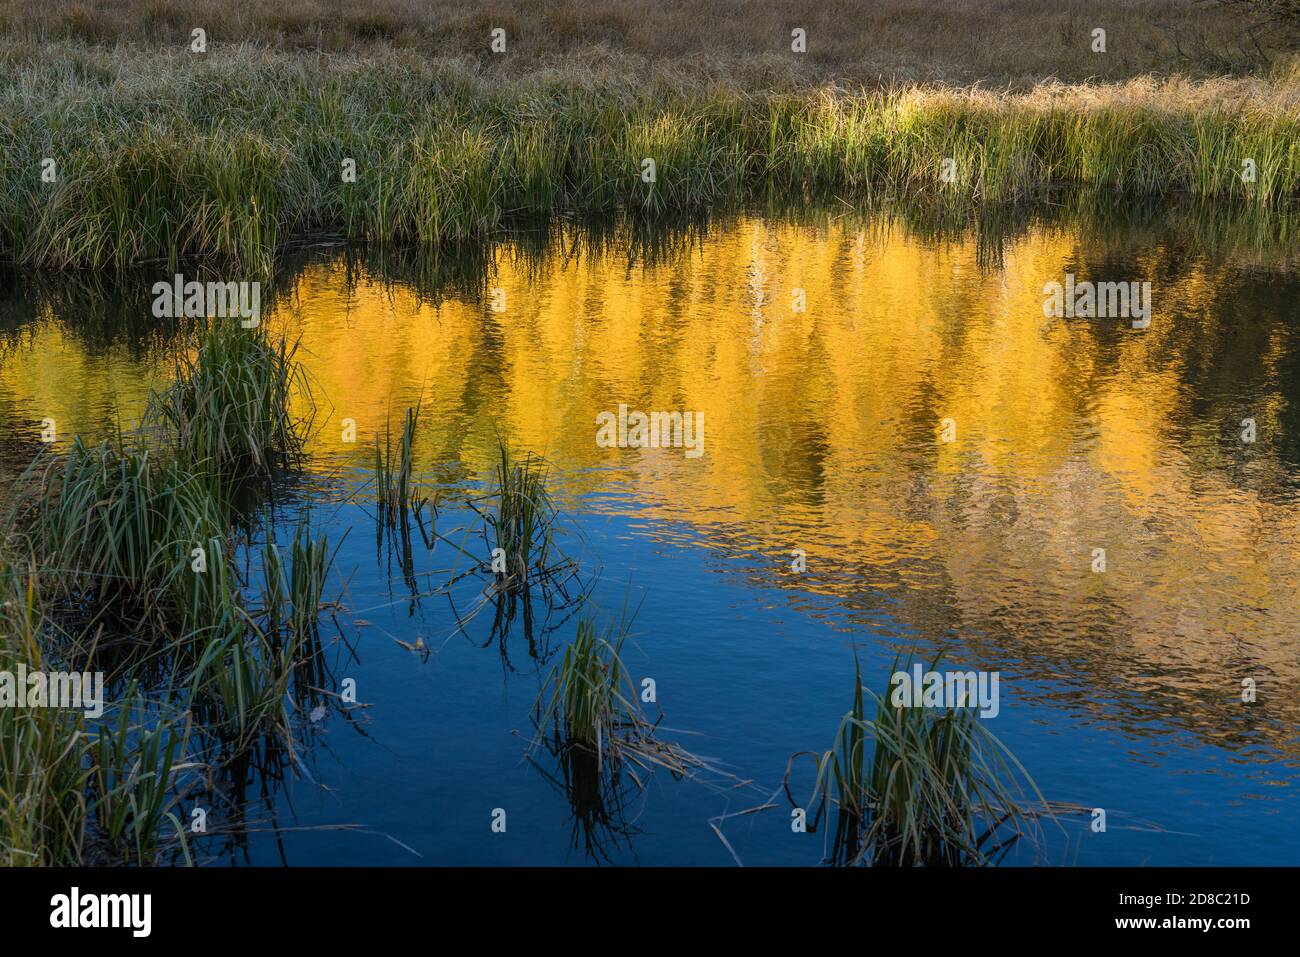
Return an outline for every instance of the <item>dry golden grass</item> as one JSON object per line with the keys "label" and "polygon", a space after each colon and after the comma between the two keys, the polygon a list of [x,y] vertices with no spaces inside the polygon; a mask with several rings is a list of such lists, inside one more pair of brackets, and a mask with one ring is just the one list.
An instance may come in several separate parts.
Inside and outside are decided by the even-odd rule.
{"label": "dry golden grass", "polygon": [[[249,43],[278,49],[365,53],[381,49],[409,49],[429,58],[477,59],[487,68],[520,77],[565,62],[614,63],[621,71],[686,70],[764,87],[801,81],[982,83],[1023,88],[1045,79],[1118,81],[1145,74],[1204,76],[1264,70],[1290,47],[1287,37],[1253,26],[1249,16],[1207,0],[747,0],[359,0],[283,0],[269,3],[225,0],[0,0],[0,36],[32,41],[71,39],[92,43],[184,47],[193,28],[203,27],[214,45]],[[499,26],[507,31],[510,46],[505,57],[489,53],[489,30]],[[795,26],[807,30],[808,50],[803,56],[790,52],[790,33]],[[1107,54],[1090,51],[1091,31],[1098,26],[1107,30]]]}

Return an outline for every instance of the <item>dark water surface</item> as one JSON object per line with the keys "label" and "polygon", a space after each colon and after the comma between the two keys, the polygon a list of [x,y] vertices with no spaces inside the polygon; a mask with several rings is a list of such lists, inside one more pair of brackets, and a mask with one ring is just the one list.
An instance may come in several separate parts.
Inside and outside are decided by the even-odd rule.
{"label": "dark water surface", "polygon": [[[852,698],[855,651],[869,686],[882,689],[899,653],[1000,673],[1000,713],[988,722],[1052,800],[1107,811],[1107,833],[1091,833],[1087,814],[1065,817],[1012,859],[1057,864],[1300,864],[1300,766],[1300,263],[1285,224],[1240,229],[1203,214],[1173,211],[1139,218],[1034,217],[1007,230],[934,228],[892,219],[738,217],[661,236],[568,229],[500,242],[473,261],[360,262],[341,250],[316,250],[278,276],[267,322],[299,339],[318,407],[307,473],[284,484],[277,513],[287,521],[303,505],[340,547],[334,590],[347,578],[342,637],[330,651],[334,679],[353,678],[366,708],[303,728],[303,769],[249,776],[246,814],[259,828],[238,842],[212,839],[205,853],[251,863],[414,864],[586,863],[731,864],[732,855],[710,826],[713,819],[745,864],[817,864],[824,836],[792,834],[782,779],[792,753],[829,748]],[[711,759],[719,772],[694,781],[646,774],[590,851],[544,751],[527,760],[532,702],[574,629],[561,610],[538,640],[493,637],[488,613],[458,624],[475,605],[482,582],[440,591],[468,562],[446,543],[414,545],[412,574],[376,538],[368,481],[375,431],[418,400],[423,404],[415,455],[421,480],[440,491],[439,532],[459,542],[471,517],[462,504],[489,476],[499,437],[550,462],[568,548],[608,617],[636,608],[626,662],[636,678],[654,677],[666,736]],[[9,280],[0,303],[0,476],[11,476],[39,451],[40,419],[54,418],[62,441],[132,428],[186,338],[150,319],[148,285],[169,270],[117,287],[26,277]],[[1066,277],[1152,283],[1152,322],[1045,318],[1043,286]],[[633,409],[703,412],[705,450],[599,448],[595,416],[625,403]],[[356,420],[359,443],[342,443],[342,419]],[[490,831],[492,809],[506,809],[507,833]],[[1241,702],[1242,679],[1255,679],[1256,703]],[[718,820],[771,799],[776,809]],[[791,571],[793,550],[807,554],[807,571]],[[954,422],[956,441],[939,440],[944,418]],[[1241,441],[1244,419],[1255,420],[1255,442]],[[803,764],[795,793],[811,785]]]}

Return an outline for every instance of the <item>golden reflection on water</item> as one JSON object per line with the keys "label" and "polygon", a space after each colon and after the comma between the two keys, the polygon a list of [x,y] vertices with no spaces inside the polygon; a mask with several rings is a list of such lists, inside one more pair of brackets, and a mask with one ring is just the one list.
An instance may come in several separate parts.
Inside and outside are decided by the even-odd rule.
{"label": "golden reflection on water", "polygon": [[[659,535],[685,526],[720,553],[741,549],[761,555],[760,587],[836,596],[864,631],[902,627],[941,644],[951,638],[991,666],[1032,659],[1032,674],[1146,694],[1205,732],[1228,736],[1240,714],[1240,680],[1253,676],[1260,685],[1260,709],[1273,718],[1294,718],[1300,668],[1296,662],[1300,508],[1295,465],[1280,441],[1295,396],[1294,344],[1287,324],[1265,303],[1239,299],[1242,287],[1227,267],[1176,250],[1144,249],[1124,258],[1091,253],[1067,229],[1037,228],[1006,244],[999,269],[983,269],[974,240],[935,244],[848,226],[804,227],[741,219],[676,258],[646,267],[623,253],[579,246],[540,261],[496,249],[483,295],[434,303],[411,288],[347,271],[340,261],[307,267],[272,321],[301,336],[302,356],[318,388],[313,469],[335,472],[343,463],[366,467],[373,434],[409,404],[423,402],[417,461],[447,475],[449,462],[489,469],[498,435],[547,457],[565,477],[566,502],[619,507],[662,522]],[[133,422],[159,366],[114,349],[80,348],[64,325],[45,319],[24,332],[0,367],[0,422],[55,416],[64,430]],[[1149,330],[1132,330],[1124,320],[1046,320],[1041,287],[1070,271],[1109,280],[1153,279],[1155,308]],[[705,455],[688,459],[680,449],[604,450],[595,444],[596,414],[619,406],[704,413]],[[1237,438],[1241,418],[1256,419],[1259,439],[1252,446]],[[343,418],[357,421],[360,445],[340,443]],[[790,551],[807,552],[808,573],[789,572]],[[939,440],[942,419],[955,422],[956,442]],[[505,311],[490,309],[490,289],[505,292]],[[1094,549],[1106,549],[1106,572],[1093,572]],[[792,310],[792,292],[805,290],[807,309]]]}

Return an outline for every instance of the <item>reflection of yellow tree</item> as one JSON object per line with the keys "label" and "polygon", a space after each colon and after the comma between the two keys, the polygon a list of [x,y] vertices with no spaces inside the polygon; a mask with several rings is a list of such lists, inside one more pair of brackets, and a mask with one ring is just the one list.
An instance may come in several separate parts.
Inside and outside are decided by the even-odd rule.
{"label": "reflection of yellow tree", "polygon": [[[1256,492],[1284,469],[1265,441],[1247,452],[1252,465],[1238,473],[1236,450],[1190,413],[1188,341],[1215,341],[1220,316],[1211,266],[1188,266],[1174,291],[1158,287],[1152,328],[1136,333],[1120,320],[1049,322],[1042,314],[1042,283],[1087,270],[1086,255],[1065,233],[1039,228],[1006,245],[1003,270],[982,273],[974,240],[933,248],[907,238],[839,227],[771,226],[743,220],[670,265],[630,268],[624,255],[587,252],[526,269],[504,248],[488,283],[505,291],[506,312],[493,313],[486,302],[448,300],[434,306],[402,288],[365,280],[348,289],[341,268],[312,267],[275,320],[302,336],[303,352],[330,416],[314,445],[316,467],[367,462],[366,439],[421,396],[420,466],[459,460],[482,472],[491,465],[497,434],[562,466],[570,491],[626,480],[648,516],[704,526],[717,541],[784,557],[796,546],[808,552],[810,573],[793,584],[861,602],[887,594],[893,612],[919,628],[952,627],[1012,642],[1024,654],[1052,650],[1096,674],[1147,672],[1214,702],[1229,700],[1240,677],[1277,675],[1292,693],[1300,683],[1293,647],[1300,509]],[[150,377],[120,356],[80,354],[55,324],[41,323],[32,342],[0,368],[0,401],[48,411],[69,423],[92,421],[100,395],[116,394],[120,409],[138,413]],[[624,402],[634,409],[704,412],[707,454],[692,460],[673,450],[605,450],[595,446],[595,416]],[[1263,433],[1282,414],[1277,385],[1283,342],[1278,334],[1256,361],[1270,397],[1254,407]],[[345,416],[358,422],[360,446],[342,447],[337,422]],[[1153,258],[1127,264],[1134,278],[1168,274]],[[1108,572],[1091,572],[1091,549],[1106,548]],[[942,418],[956,422],[957,442],[937,441]],[[806,290],[807,312],[791,311],[791,292]]]}
{"label": "reflection of yellow tree", "polygon": [[5,429],[26,427],[36,434],[43,418],[54,418],[60,437],[68,437],[83,430],[101,434],[113,433],[120,422],[123,429],[134,428],[142,415],[150,386],[160,381],[156,367],[142,363],[122,346],[90,352],[60,322],[44,315],[22,329],[20,345],[11,352],[0,353],[0,421]]}

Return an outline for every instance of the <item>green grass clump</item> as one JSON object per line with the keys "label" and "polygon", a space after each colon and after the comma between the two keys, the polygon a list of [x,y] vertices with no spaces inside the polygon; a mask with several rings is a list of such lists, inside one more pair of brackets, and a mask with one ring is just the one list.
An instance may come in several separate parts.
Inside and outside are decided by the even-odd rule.
{"label": "green grass clump", "polygon": [[[819,755],[812,797],[802,807],[817,809],[809,828],[813,830],[832,803],[837,818],[829,860],[835,864],[889,866],[983,866],[997,863],[1028,830],[1032,818],[1023,801],[1026,787],[1042,801],[1031,779],[1011,752],[982,725],[974,709],[894,708],[887,696],[865,693],[856,667],[853,706],[840,723],[835,747]],[[874,700],[875,717],[867,717],[865,699]]]}
{"label": "green grass clump", "polygon": [[578,620],[575,637],[548,680],[549,701],[538,700],[542,724],[552,726],[564,746],[585,752],[599,767],[618,763],[620,756],[619,742],[628,735],[640,736],[648,724],[642,718],[634,687],[623,665],[620,654],[626,634],[620,630],[601,633],[591,618],[585,617]]}
{"label": "green grass clump", "polygon": [[662,767],[679,776],[704,765],[697,758],[674,744],[657,740],[654,735],[656,723],[645,718],[634,683],[621,658],[628,632],[623,622],[600,628],[590,613],[579,616],[574,638],[548,676],[535,706],[535,721],[543,736],[538,741],[560,756],[567,777],[580,777],[574,766],[580,766],[599,775],[618,772],[627,761],[641,768]]}
{"label": "green grass clump", "polygon": [[95,818],[98,852],[104,859],[143,866],[157,863],[160,850],[174,840],[188,858],[188,845],[178,811],[180,800],[175,789],[176,775],[181,772],[188,736],[188,721],[175,724],[152,713],[136,700],[134,685],[114,720],[106,720],[97,729],[88,748],[91,758],[90,793]]}
{"label": "green grass clump", "polygon": [[145,423],[164,427],[169,433],[177,457],[193,470],[221,477],[227,484],[238,485],[245,477],[271,474],[274,469],[300,461],[304,434],[311,421],[297,419],[292,408],[295,395],[310,402],[310,390],[304,370],[294,357],[297,347],[284,340],[273,343],[261,329],[244,329],[234,320],[211,320],[199,337],[196,353],[178,361],[173,385],[152,396]]}
{"label": "green grass clump", "polygon": [[495,470],[495,488],[489,497],[494,507],[483,514],[489,530],[489,540],[493,553],[493,571],[501,588],[508,590],[526,587],[531,579],[550,574],[557,556],[554,539],[555,507],[548,487],[545,467],[530,454],[521,460],[513,459],[506,445],[500,443]]}
{"label": "green grass clump", "polygon": [[[86,755],[88,740],[83,713],[53,708],[20,708],[0,707],[0,867],[80,864],[86,843],[88,808],[86,794],[89,777]],[[33,670],[42,668],[41,636],[47,624],[34,564],[25,568],[0,554],[0,670],[14,673],[20,663]]]}
{"label": "green grass clump", "polygon": [[[91,864],[155,864],[163,852],[178,845],[188,856],[183,829],[175,814],[180,776],[190,767],[179,760],[185,749],[186,730],[142,705],[133,682],[122,695],[116,718],[110,713],[95,723],[81,711],[52,707],[0,707],[0,866],[77,866]],[[30,672],[66,670],[44,656],[43,647],[58,627],[45,606],[46,601],[34,563],[25,567],[0,554],[0,670],[13,673],[20,663]]]}
{"label": "green grass clump", "polygon": [[[45,470],[29,536],[53,587],[69,601],[102,610],[110,608],[121,617],[172,623],[202,617],[196,602],[206,597],[190,589],[194,548],[207,548],[227,535],[228,520],[206,477],[190,473],[175,461],[159,461],[159,454],[147,449],[133,450],[116,441],[87,448],[77,436],[65,456]],[[210,566],[220,567],[219,554],[207,556]]]}
{"label": "green grass clump", "polygon": [[262,628],[266,633],[279,636],[301,647],[307,646],[319,637],[319,613],[326,604],[324,597],[326,581],[337,550],[331,551],[327,536],[316,537],[312,535],[310,513],[303,512],[289,547],[290,558],[286,567],[281,546],[270,540],[265,544],[262,563],[263,577],[260,610]]}
{"label": "green grass clump", "polygon": [[281,547],[269,539],[262,550],[260,598],[246,607],[241,601],[236,615],[206,636],[191,672],[190,694],[202,723],[237,750],[252,744],[259,736],[272,735],[291,745],[293,703],[316,701],[325,678],[319,638],[319,617],[324,606],[323,593],[334,555],[325,537],[312,537],[309,515],[303,514],[289,548],[290,560],[286,564]]}

